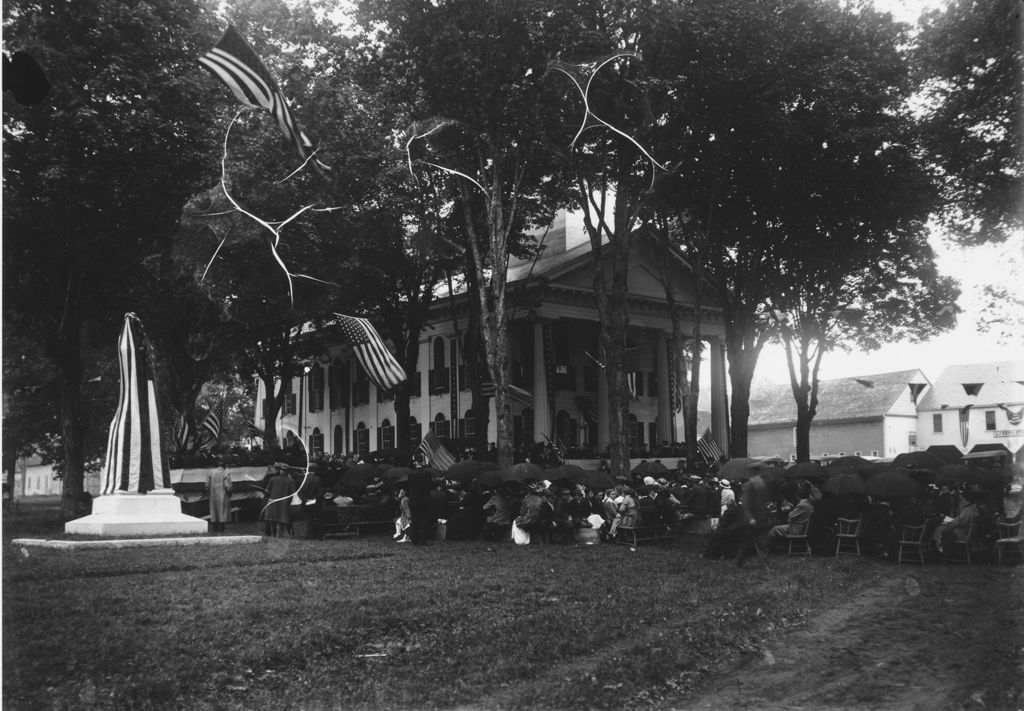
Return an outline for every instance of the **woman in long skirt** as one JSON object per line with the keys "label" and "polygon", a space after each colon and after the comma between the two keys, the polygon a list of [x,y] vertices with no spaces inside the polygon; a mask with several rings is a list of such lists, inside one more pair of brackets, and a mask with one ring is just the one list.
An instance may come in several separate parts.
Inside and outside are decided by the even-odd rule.
{"label": "woman in long skirt", "polygon": [[295,482],[285,469],[279,468],[267,483],[266,495],[269,502],[264,511],[264,517],[269,527],[268,534],[275,537],[283,536],[291,527],[291,506],[292,498],[298,489]]}

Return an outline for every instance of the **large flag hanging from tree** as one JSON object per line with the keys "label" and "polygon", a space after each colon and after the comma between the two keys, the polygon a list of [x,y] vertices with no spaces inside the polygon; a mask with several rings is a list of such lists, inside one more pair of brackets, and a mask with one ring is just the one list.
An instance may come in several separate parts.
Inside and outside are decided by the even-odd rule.
{"label": "large flag hanging from tree", "polygon": [[212,406],[200,426],[206,430],[207,438],[203,446],[204,449],[209,449],[219,442],[221,436],[223,416],[223,401],[216,406]]}
{"label": "large flag hanging from tree", "polygon": [[118,343],[120,374],[120,392],[118,406],[110,427],[101,493],[105,495],[119,491],[131,493],[145,493],[154,489],[170,487],[170,475],[161,437],[151,347],[138,318],[132,313],[127,313]]}
{"label": "large flag hanging from tree", "polygon": [[[276,119],[285,138],[294,144],[299,155],[304,161],[310,157],[313,143],[297,125],[286,100],[275,81],[257,54],[233,26],[229,26],[214,48],[199,58],[199,62],[210,71],[228,87],[239,101],[244,105],[269,111]],[[322,173],[330,168],[314,158],[315,168]]]}
{"label": "large flag hanging from tree", "polygon": [[627,385],[629,393],[630,399],[634,400],[638,399],[637,392],[637,373],[639,369],[639,364],[638,347],[625,348],[625,358],[624,369],[626,373]]}
{"label": "large flag hanging from tree", "polygon": [[441,471],[447,471],[455,462],[453,455],[444,447],[434,432],[428,430],[422,439],[419,448],[421,450],[431,466]]}
{"label": "large flag hanging from tree", "polygon": [[347,316],[336,313],[342,333],[353,349],[357,358],[370,380],[381,390],[390,390],[407,378],[405,371],[386,347],[382,339],[367,319]]}

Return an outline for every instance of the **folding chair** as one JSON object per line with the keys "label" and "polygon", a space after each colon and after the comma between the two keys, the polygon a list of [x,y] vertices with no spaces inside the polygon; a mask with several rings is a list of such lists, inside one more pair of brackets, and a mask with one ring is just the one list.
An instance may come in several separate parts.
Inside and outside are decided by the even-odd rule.
{"label": "folding chair", "polygon": [[1008,552],[1015,551],[1020,558],[1024,560],[1024,517],[1016,523],[997,522],[997,537],[994,543],[997,564],[1002,565],[1004,553],[1004,549]]}
{"label": "folding chair", "polygon": [[863,517],[859,517],[855,519],[838,518],[839,527],[836,536],[836,549],[835,556],[837,557],[842,554],[857,555],[861,555],[859,543],[859,536],[861,532]]}
{"label": "folding chair", "polygon": [[795,555],[812,556],[811,548],[809,543],[808,534],[810,526],[810,520],[800,523],[789,523],[789,531],[786,536],[788,543],[788,555],[792,556]]}
{"label": "folding chair", "polygon": [[897,564],[901,564],[906,556],[907,560],[915,559],[923,566],[925,563],[924,557],[925,543],[925,525],[918,526],[901,526],[901,538],[899,542],[899,550]]}

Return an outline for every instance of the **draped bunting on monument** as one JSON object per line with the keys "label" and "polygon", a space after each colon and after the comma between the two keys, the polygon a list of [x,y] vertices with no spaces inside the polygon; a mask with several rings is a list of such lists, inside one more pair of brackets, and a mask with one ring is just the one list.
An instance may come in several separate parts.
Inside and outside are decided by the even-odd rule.
{"label": "draped bunting on monument", "polygon": [[159,488],[164,489],[170,488],[170,473],[161,437],[151,347],[138,318],[132,313],[127,313],[118,343],[120,374],[120,393],[118,406],[110,427],[103,478],[102,495],[116,492],[143,493]]}

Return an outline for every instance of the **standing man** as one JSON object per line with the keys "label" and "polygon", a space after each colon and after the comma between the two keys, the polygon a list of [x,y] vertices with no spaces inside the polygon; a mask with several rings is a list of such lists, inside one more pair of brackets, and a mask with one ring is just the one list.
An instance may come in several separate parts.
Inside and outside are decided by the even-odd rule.
{"label": "standing man", "polygon": [[206,486],[209,499],[209,509],[211,529],[214,532],[224,531],[224,524],[231,520],[231,493],[232,483],[230,475],[225,465],[221,464],[215,469],[209,470],[207,475]]}
{"label": "standing man", "polygon": [[748,556],[758,554],[758,547],[765,551],[765,537],[768,517],[767,506],[768,500],[766,483],[760,474],[756,474],[747,481],[742,490],[740,505],[742,509],[742,535],[737,554],[737,565],[742,566]]}
{"label": "standing man", "polygon": [[323,497],[324,489],[322,480],[317,473],[317,465],[312,463],[304,482],[297,493],[303,504],[303,511],[307,522],[306,539],[319,539],[323,537],[322,529],[323,509]]}

